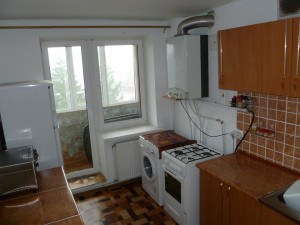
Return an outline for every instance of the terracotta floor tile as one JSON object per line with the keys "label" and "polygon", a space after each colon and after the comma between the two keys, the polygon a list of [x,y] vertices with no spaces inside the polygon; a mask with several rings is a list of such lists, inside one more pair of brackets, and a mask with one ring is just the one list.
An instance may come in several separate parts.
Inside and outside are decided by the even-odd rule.
{"label": "terracotta floor tile", "polygon": [[142,188],[140,180],[135,182],[122,185],[105,188],[98,191],[83,193],[75,196],[75,200],[85,225],[150,225],[154,225],[158,224],[163,225],[176,225],[176,223],[163,209],[163,207],[158,206]]}

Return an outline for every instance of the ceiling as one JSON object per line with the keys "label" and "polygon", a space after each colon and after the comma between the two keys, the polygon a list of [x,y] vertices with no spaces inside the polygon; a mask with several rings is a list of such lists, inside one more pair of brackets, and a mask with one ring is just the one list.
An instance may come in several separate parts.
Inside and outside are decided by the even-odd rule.
{"label": "ceiling", "polygon": [[0,0],[0,19],[4,20],[27,19],[115,19],[138,20],[164,20],[195,15],[224,4],[225,4],[234,0]]}

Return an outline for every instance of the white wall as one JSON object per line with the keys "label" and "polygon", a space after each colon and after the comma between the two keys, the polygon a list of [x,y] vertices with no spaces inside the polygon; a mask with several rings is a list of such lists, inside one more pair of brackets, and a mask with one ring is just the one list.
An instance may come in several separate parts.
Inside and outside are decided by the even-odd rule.
{"label": "white wall", "polygon": [[[228,104],[232,96],[236,94],[235,92],[219,90],[218,87],[218,64],[217,45],[212,42],[216,42],[216,35],[218,30],[247,25],[264,22],[275,20],[277,19],[277,1],[271,0],[239,0],[214,9],[215,15],[215,25],[211,28],[198,28],[190,31],[191,34],[205,34],[209,35],[209,94],[210,98],[222,104]],[[229,132],[236,129],[236,111],[232,109],[217,105],[198,101],[197,104],[201,115],[212,117],[216,119],[220,119],[224,121],[225,132]],[[180,104],[176,101],[175,110],[175,131],[187,137],[200,139],[199,134],[193,135],[190,128],[189,121],[185,113]],[[220,126],[218,123],[207,120],[203,120],[202,123],[204,123],[204,130],[213,135],[220,134]],[[219,150],[222,150],[222,138],[206,138],[205,142],[208,146],[213,147]],[[172,21],[172,27],[168,35],[171,36],[175,34],[179,23],[186,18],[181,18]],[[232,138],[228,134],[225,138],[226,153],[233,151]],[[197,116],[190,111],[192,117],[194,117],[198,124]],[[209,130],[205,126],[209,122]],[[192,131],[194,130],[193,126],[192,125]]]}
{"label": "white wall", "polygon": [[[166,93],[167,82],[165,56],[165,43],[166,35],[163,28],[153,28],[149,29],[133,28],[124,28],[120,29],[110,28],[103,28],[99,29],[0,29],[0,83],[16,82],[34,80],[44,80],[42,57],[40,42],[44,40],[63,40],[87,38],[93,39],[110,37],[117,38],[123,37],[127,38],[134,37],[138,37],[145,40],[146,78],[147,104],[149,121],[154,125],[167,129],[169,128],[169,121],[166,116],[169,111],[168,106],[162,96]],[[167,25],[163,22],[115,21],[109,21],[104,21],[12,21],[0,21],[0,26],[23,26],[38,25],[42,26],[69,25],[104,25],[108,26],[121,25],[126,26],[137,25],[141,25],[145,26],[150,25]],[[99,126],[97,131],[102,131]],[[97,116],[96,111],[93,115]]]}

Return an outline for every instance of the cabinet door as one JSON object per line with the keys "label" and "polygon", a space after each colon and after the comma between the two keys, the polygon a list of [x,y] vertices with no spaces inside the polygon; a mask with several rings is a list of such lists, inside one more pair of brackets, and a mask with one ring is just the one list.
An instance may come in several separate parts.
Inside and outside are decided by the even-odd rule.
{"label": "cabinet door", "polygon": [[[247,77],[245,73],[252,69],[248,67],[249,63],[250,51],[251,46],[247,38],[249,31],[249,27],[240,27],[242,28],[237,28],[220,31],[218,32],[219,48],[219,55],[218,53],[219,61],[219,87],[222,89],[236,90],[243,91],[246,87],[247,81]],[[257,87],[254,84],[253,87]]]}
{"label": "cabinet door", "polygon": [[259,202],[255,199],[234,188],[231,187],[229,191],[230,206],[229,215],[230,225],[259,225],[260,223],[260,218],[261,206]]}
{"label": "cabinet door", "polygon": [[295,225],[299,223],[294,222],[283,216],[275,211],[264,205],[262,205],[261,212],[261,225]]}
{"label": "cabinet door", "polygon": [[223,212],[222,207],[223,207],[222,196],[222,190],[221,181],[218,179],[214,177],[203,171],[200,171],[200,224],[203,225],[221,225],[222,223],[222,216]]}
{"label": "cabinet door", "polygon": [[280,95],[290,95],[290,89],[291,59],[293,19],[265,23],[219,31],[219,87],[223,89],[228,89],[242,91],[257,92]]}
{"label": "cabinet door", "polygon": [[300,27],[299,18],[293,20],[293,39],[292,58],[292,63],[291,82],[291,95],[294,97],[300,97],[300,63],[299,65],[300,55],[300,32],[299,25]]}

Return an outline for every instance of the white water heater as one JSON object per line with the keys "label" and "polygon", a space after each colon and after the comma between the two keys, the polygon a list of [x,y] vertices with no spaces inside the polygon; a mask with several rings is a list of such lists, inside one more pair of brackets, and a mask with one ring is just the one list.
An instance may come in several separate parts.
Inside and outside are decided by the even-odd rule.
{"label": "white water heater", "polygon": [[167,95],[171,98],[178,99],[198,99],[204,97],[208,97],[208,35],[180,35],[182,36],[177,36],[167,39],[167,57],[168,79],[168,91]]}

